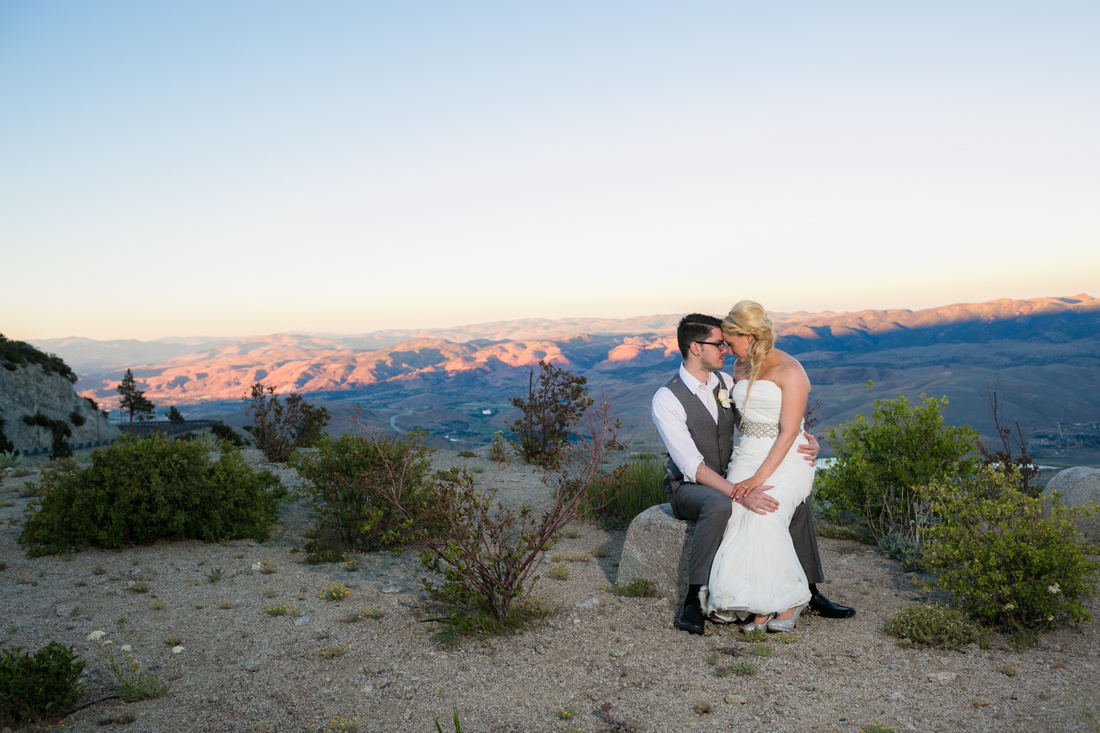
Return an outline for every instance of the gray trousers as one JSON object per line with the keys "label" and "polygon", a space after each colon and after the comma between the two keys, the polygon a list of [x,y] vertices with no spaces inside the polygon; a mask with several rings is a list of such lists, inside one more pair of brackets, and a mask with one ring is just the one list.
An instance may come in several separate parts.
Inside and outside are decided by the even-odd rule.
{"label": "gray trousers", "polygon": [[[671,494],[671,507],[675,518],[696,521],[689,563],[689,585],[707,585],[713,560],[721,541],[731,513],[731,499],[715,489],[694,483],[681,483]],[[813,523],[813,515],[808,497],[795,511],[790,522],[789,529],[797,556],[810,584],[824,582],[824,575]]]}

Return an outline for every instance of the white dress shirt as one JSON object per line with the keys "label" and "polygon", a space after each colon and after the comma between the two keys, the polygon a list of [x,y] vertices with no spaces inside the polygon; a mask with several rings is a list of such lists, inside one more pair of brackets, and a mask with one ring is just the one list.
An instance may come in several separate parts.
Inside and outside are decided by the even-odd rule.
{"label": "white dress shirt", "polygon": [[[662,386],[653,396],[651,414],[659,434],[676,466],[681,470],[685,481],[695,483],[697,469],[704,459],[688,431],[686,413],[682,404],[669,388]],[[707,383],[700,382],[681,365],[679,369],[679,375],[685,386],[699,398],[717,424],[718,406],[713,392],[720,379],[723,387],[730,390],[733,378],[724,373],[708,372]],[[724,473],[726,467],[721,467],[720,473]]]}

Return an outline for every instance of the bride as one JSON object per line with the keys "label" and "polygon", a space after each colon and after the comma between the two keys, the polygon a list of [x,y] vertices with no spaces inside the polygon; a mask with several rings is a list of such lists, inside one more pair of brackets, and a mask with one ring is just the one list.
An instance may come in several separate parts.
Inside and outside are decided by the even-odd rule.
{"label": "bride", "polygon": [[814,466],[801,458],[796,449],[807,442],[802,433],[802,420],[810,389],[809,379],[798,360],[774,347],[774,336],[771,322],[760,304],[748,300],[737,303],[723,320],[722,329],[725,340],[736,358],[732,396],[741,416],[739,434],[725,478],[746,490],[770,484],[769,495],[780,503],[777,512],[758,515],[736,503],[712,565],[705,609],[713,619],[728,621],[752,619],[744,628],[748,630],[789,631],[797,627],[798,615],[811,598],[806,576],[797,557],[788,529],[792,514],[810,493],[814,476]]}

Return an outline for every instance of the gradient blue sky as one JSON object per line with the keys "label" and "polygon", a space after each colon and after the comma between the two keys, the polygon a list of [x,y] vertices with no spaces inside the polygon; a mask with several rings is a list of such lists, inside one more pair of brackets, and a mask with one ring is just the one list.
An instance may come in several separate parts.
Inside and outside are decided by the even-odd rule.
{"label": "gradient blue sky", "polygon": [[0,332],[15,339],[254,335],[293,330],[332,333],[454,325],[522,317],[621,316],[701,310],[720,313],[741,297],[754,297],[774,311],[915,308],[1002,298],[1100,293],[1100,2],[1077,2],[577,2],[158,2],[0,0]]}

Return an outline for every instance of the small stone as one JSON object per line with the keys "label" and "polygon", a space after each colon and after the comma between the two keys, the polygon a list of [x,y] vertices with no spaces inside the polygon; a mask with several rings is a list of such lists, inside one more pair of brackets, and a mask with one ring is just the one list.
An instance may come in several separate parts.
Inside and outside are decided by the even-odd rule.
{"label": "small stone", "polygon": [[308,616],[303,616],[294,620],[294,624],[297,626],[301,626],[309,622],[312,619]]}
{"label": "small stone", "polygon": [[256,660],[251,660],[244,665],[245,671],[254,673],[260,669],[261,663]]}
{"label": "small stone", "polygon": [[900,701],[905,700],[904,695],[900,692],[896,691],[891,694],[891,699]]}
{"label": "small stone", "polygon": [[593,597],[587,600],[576,604],[576,607],[581,608],[591,608],[599,604],[597,597]]}
{"label": "small stone", "polygon": [[395,594],[400,592],[400,587],[396,583],[390,582],[381,588],[381,592],[387,594]]}
{"label": "small stone", "polygon": [[729,695],[724,698],[724,700],[727,704],[734,705],[743,705],[747,704],[747,699],[740,695]]}
{"label": "small stone", "polygon": [[55,615],[62,618],[69,618],[76,614],[78,610],[74,604],[61,604],[54,608]]}
{"label": "small stone", "polygon": [[1051,700],[1055,696],[1051,692],[1043,690],[1038,693],[1038,697],[1042,700],[1047,701]]}
{"label": "small stone", "polygon": [[934,682],[947,683],[953,682],[958,678],[958,673],[952,672],[940,672],[936,673],[929,673],[927,676],[928,681]]}
{"label": "small stone", "polygon": [[372,691],[373,691],[373,686],[372,684],[368,684],[361,688],[361,692],[368,693]]}

